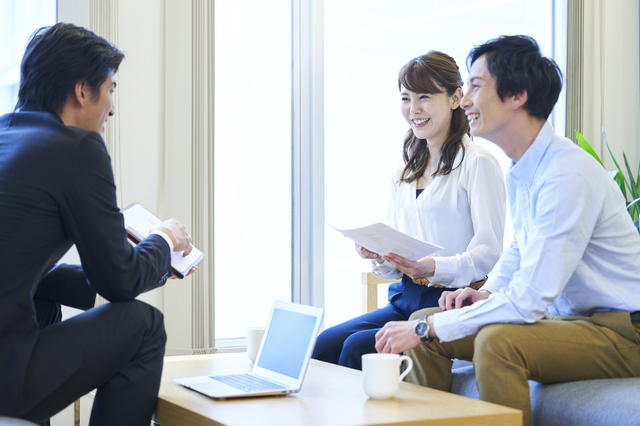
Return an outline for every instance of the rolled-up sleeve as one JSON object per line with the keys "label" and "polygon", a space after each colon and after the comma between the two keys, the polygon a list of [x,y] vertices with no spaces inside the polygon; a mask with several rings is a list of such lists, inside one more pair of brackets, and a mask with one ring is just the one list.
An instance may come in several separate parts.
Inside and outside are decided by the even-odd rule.
{"label": "rolled-up sleeve", "polygon": [[521,215],[519,226],[522,232],[520,239],[526,241],[518,246],[513,244],[499,263],[484,288],[493,292],[488,299],[460,309],[434,314],[434,328],[441,341],[455,340],[478,332],[483,326],[494,323],[511,323],[515,324],[532,323],[542,318],[546,310],[562,292],[581,259],[594,229],[600,209],[598,199],[582,176],[574,174],[559,174],[541,183],[539,188],[530,188],[523,182],[513,183],[518,186],[517,208],[528,212]]}

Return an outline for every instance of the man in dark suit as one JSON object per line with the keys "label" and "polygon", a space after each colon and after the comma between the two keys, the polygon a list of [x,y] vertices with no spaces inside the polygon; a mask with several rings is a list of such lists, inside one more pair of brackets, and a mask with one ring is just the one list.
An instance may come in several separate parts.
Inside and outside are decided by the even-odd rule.
{"label": "man in dark suit", "polygon": [[[184,227],[175,219],[164,222],[150,236],[135,247],[129,245],[116,199],[116,191],[109,157],[101,135],[106,121],[114,112],[112,97],[116,84],[113,76],[124,56],[117,48],[88,30],[68,24],[58,24],[36,32],[28,44],[21,66],[21,78],[16,112],[0,117],[0,352],[0,415],[18,417],[41,423],[86,393],[97,388],[91,419],[91,425],[148,425],[156,403],[166,339],[162,314],[155,308],[133,299],[140,294],[163,285],[170,275],[170,254],[172,250],[191,252],[191,239]],[[82,266],[54,265],[72,245],[77,246]],[[60,324],[60,303],[88,311]],[[112,302],[93,309],[96,292]]]}

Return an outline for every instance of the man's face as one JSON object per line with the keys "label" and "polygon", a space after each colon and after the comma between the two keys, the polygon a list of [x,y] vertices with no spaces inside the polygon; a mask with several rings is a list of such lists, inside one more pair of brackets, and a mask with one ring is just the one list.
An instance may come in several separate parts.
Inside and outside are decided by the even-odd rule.
{"label": "man's face", "polygon": [[95,99],[91,96],[90,96],[86,105],[86,109],[81,127],[87,130],[93,130],[101,134],[104,134],[106,122],[110,116],[113,116],[115,112],[112,97],[116,84],[112,75],[110,74],[100,88],[99,98]]}
{"label": "man's face", "polygon": [[483,55],[474,62],[470,69],[468,81],[468,89],[461,102],[461,107],[465,110],[470,123],[470,127],[472,135],[484,138],[491,141],[495,141],[510,120],[510,111],[499,97],[497,93],[496,79],[490,73],[486,65],[485,56]]}

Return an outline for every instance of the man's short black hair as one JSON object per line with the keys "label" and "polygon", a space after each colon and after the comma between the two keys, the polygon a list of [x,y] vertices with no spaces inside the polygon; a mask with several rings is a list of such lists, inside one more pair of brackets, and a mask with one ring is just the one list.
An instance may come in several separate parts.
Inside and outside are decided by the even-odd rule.
{"label": "man's short black hair", "polygon": [[528,100],[523,108],[532,116],[546,121],[558,99],[562,86],[562,73],[554,60],[543,56],[537,43],[532,37],[521,35],[515,36],[503,36],[489,41],[472,49],[467,58],[467,65],[469,69],[477,59],[484,55],[489,72],[496,79],[497,93],[501,100],[526,91],[528,95]]}
{"label": "man's short black hair", "polygon": [[112,73],[116,72],[124,57],[123,53],[103,38],[84,28],[69,24],[59,23],[50,27],[46,27],[36,30],[29,40],[21,64],[20,84],[16,109],[20,108],[27,104],[33,105],[37,110],[60,114],[68,97],[74,92],[77,83],[82,82],[87,84],[95,98],[100,97],[100,87]]}

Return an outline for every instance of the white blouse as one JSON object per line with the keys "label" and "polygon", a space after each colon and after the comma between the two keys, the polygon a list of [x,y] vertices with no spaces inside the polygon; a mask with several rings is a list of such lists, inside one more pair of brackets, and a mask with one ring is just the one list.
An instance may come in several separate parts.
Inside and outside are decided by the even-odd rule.
{"label": "white blouse", "polygon": [[[391,196],[386,223],[398,230],[415,238],[445,247],[431,256],[435,259],[435,275],[429,278],[432,284],[438,284],[453,288],[464,287],[475,281],[483,279],[496,263],[502,253],[506,203],[506,192],[503,174],[499,163],[488,151],[472,141],[465,134],[463,141],[465,148],[464,160],[460,149],[454,162],[455,168],[447,176],[438,175],[416,199],[416,180],[411,183],[398,183],[405,165],[400,166],[392,175]],[[399,279],[403,275],[388,262],[379,263],[372,261],[374,275],[387,279]]]}

